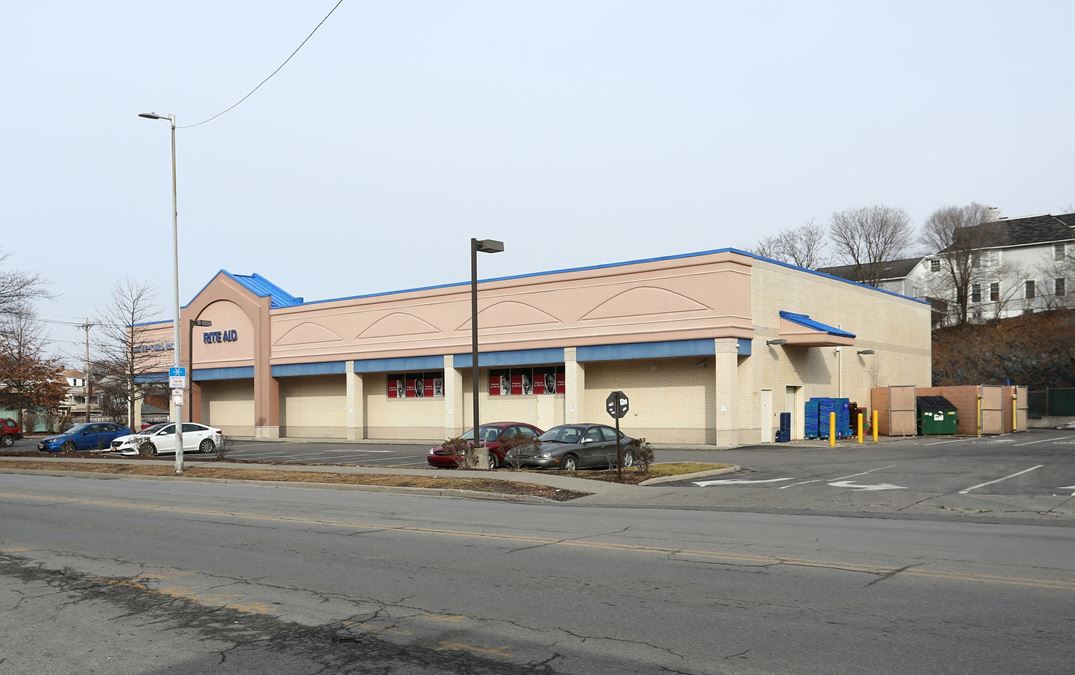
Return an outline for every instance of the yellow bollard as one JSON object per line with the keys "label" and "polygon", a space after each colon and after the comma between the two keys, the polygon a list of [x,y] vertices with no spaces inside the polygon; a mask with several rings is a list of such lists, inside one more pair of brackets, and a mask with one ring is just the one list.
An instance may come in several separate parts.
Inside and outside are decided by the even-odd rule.
{"label": "yellow bollard", "polygon": [[857,416],[857,439],[858,444],[864,444],[864,422],[863,413],[859,412]]}
{"label": "yellow bollard", "polygon": [[1018,413],[1017,404],[1018,397],[1017,393],[1017,389],[1013,392],[1012,403],[1012,413],[1013,417],[1012,424],[1012,431],[1013,433],[1017,431],[1017,411]]}
{"label": "yellow bollard", "polygon": [[977,399],[977,437],[982,437],[982,397],[979,395]]}
{"label": "yellow bollard", "polygon": [[876,443],[878,442],[879,428],[878,421],[879,417],[878,410],[874,408],[872,418],[872,430],[873,442]]}
{"label": "yellow bollard", "polygon": [[836,446],[836,412],[830,412],[829,419],[829,425],[830,429],[829,434],[829,447],[831,448]]}

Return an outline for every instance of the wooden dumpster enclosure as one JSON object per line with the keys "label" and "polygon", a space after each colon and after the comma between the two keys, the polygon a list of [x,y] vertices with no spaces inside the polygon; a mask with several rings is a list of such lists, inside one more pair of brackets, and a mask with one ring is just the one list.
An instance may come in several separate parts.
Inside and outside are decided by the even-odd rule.
{"label": "wooden dumpster enclosure", "polygon": [[956,407],[958,416],[958,431],[959,435],[974,436],[979,433],[978,418],[978,402],[981,397],[981,434],[992,435],[1011,432],[1013,415],[1012,396],[1016,396],[1015,431],[1025,431],[1027,422],[1027,387],[990,385],[953,385],[932,387],[895,386],[872,388],[871,393],[872,407],[878,411],[879,434],[891,436],[915,435],[915,397],[920,396],[944,396]]}

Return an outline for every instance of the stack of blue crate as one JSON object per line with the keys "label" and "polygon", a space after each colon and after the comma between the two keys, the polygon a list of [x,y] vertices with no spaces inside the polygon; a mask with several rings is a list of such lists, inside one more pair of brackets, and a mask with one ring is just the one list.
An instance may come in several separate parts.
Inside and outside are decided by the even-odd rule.
{"label": "stack of blue crate", "polygon": [[825,439],[829,437],[829,427],[830,413],[836,412],[836,438],[848,438],[852,436],[849,408],[849,398],[816,397],[808,400],[805,407],[805,417],[804,422],[805,430],[805,437],[809,439]]}

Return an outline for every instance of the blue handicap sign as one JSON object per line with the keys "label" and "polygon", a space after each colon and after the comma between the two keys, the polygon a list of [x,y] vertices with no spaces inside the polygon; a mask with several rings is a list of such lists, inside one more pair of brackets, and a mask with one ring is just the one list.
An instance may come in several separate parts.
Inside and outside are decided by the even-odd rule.
{"label": "blue handicap sign", "polygon": [[186,377],[186,367],[169,367],[169,377]]}

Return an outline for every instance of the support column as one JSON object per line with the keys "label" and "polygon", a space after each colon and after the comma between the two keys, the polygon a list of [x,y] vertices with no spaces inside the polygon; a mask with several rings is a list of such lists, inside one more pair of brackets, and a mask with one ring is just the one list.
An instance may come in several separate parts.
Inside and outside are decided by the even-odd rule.
{"label": "support column", "polygon": [[576,361],[576,348],[571,347],[564,348],[565,372],[564,422],[570,424],[582,422],[585,415],[585,365]]}
{"label": "support column", "polygon": [[464,418],[464,408],[463,371],[454,368],[454,355],[444,355],[444,436],[448,439],[455,438],[461,435],[467,426],[467,422]]}
{"label": "support column", "polygon": [[185,413],[189,416],[189,420],[196,423],[203,423],[202,414],[202,397],[201,386],[199,382],[190,381],[190,399],[187,403],[188,408],[185,409]]}
{"label": "support column", "polygon": [[738,413],[738,340],[734,338],[717,338],[715,342],[715,402],[715,444],[724,447],[738,445],[739,418]]}
{"label": "support column", "polygon": [[255,393],[255,425],[254,434],[256,440],[276,440],[280,439],[279,414],[279,380],[267,374],[259,376],[256,368],[254,381]]}
{"label": "support column", "polygon": [[131,430],[137,432],[141,430],[142,420],[142,405],[144,399],[140,396],[136,396],[134,400],[134,407],[133,405],[134,415]]}
{"label": "support column", "polygon": [[354,360],[346,360],[345,365],[346,399],[346,436],[348,440],[361,440],[366,438],[366,423],[364,385],[364,374],[354,372]]}

